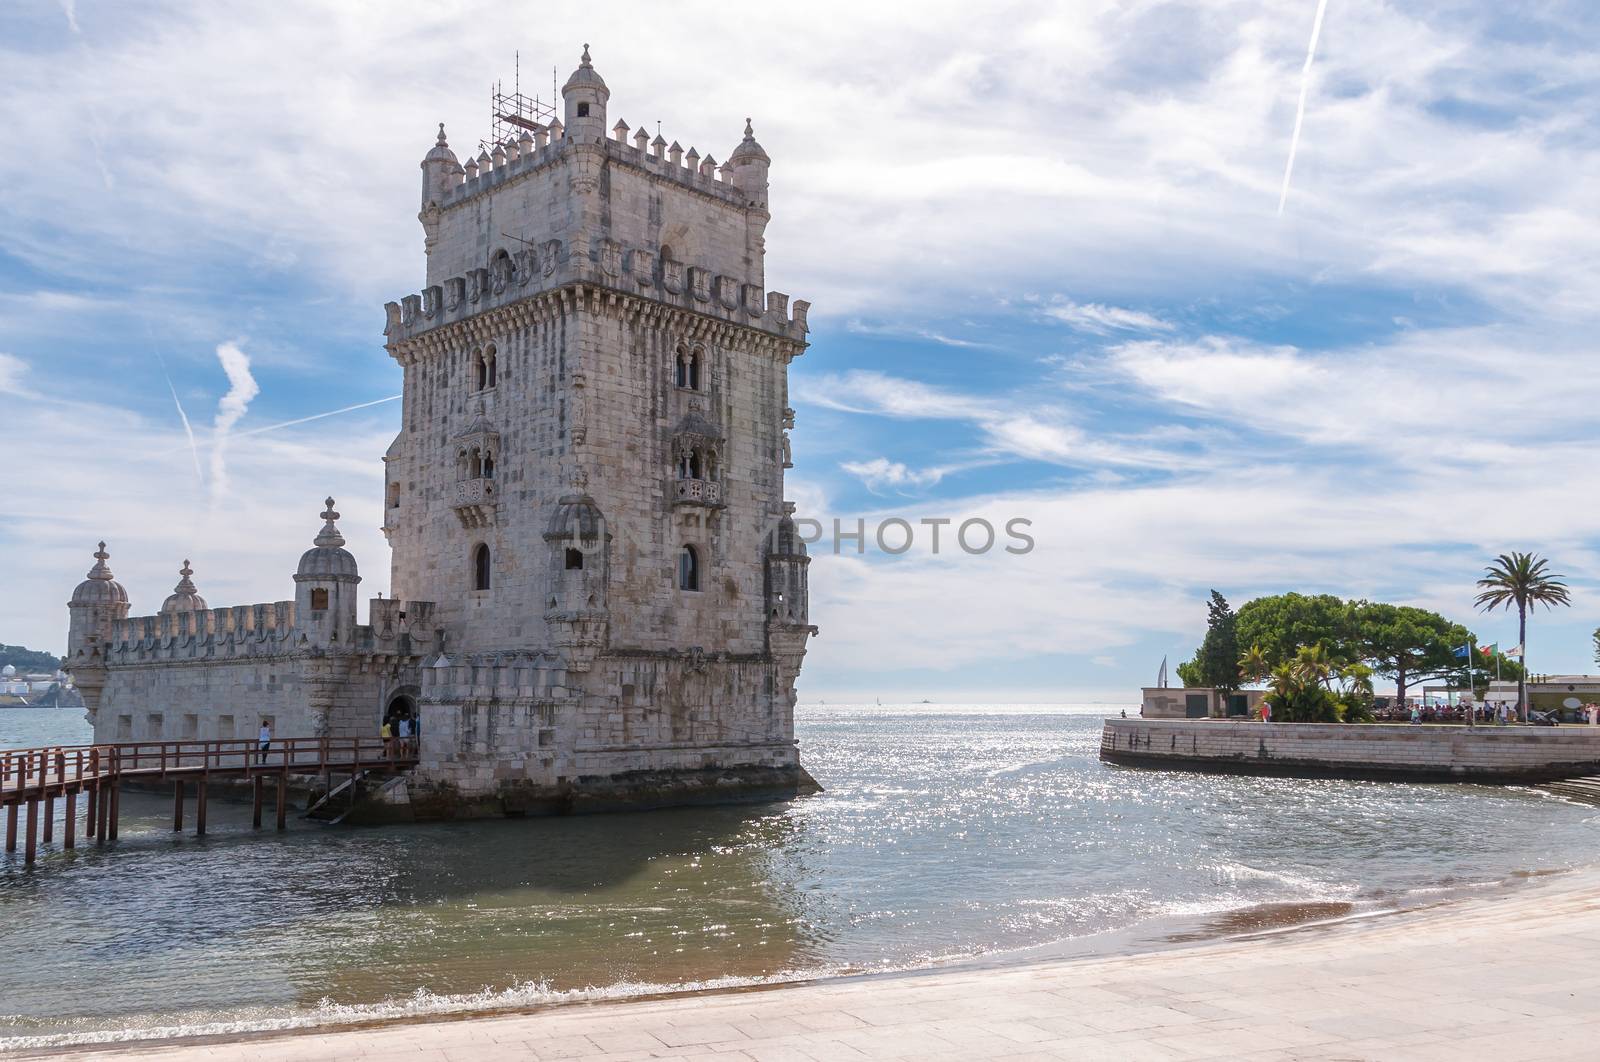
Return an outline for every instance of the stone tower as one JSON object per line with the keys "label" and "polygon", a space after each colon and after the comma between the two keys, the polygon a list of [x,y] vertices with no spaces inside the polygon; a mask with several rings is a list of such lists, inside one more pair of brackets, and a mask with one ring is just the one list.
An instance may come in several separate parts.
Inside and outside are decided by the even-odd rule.
{"label": "stone tower", "polygon": [[806,303],[763,287],[769,160],[748,122],[726,165],[607,116],[610,91],[585,51],[562,91],[562,115],[458,161],[442,129],[421,163],[425,289],[387,307],[387,348],[404,370],[403,428],[385,457],[394,597],[432,603],[439,650],[421,669],[422,777],[439,801],[536,805],[543,801],[666,802],[709,794],[781,795],[807,785],[793,739],[794,687],[809,635],[805,553],[782,495],[788,448],[787,366],[806,349]]}

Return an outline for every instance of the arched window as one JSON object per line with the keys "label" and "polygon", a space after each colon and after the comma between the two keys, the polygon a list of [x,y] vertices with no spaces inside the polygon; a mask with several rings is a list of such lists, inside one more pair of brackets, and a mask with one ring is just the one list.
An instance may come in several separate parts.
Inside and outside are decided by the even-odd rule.
{"label": "arched window", "polygon": [[483,390],[487,388],[487,363],[481,353],[474,354],[476,377],[476,390]]}
{"label": "arched window", "polygon": [[688,591],[700,591],[700,575],[698,554],[693,546],[685,545],[682,550],[679,559],[679,588]]}
{"label": "arched window", "polygon": [[310,604],[313,611],[319,611],[326,610],[329,606],[329,593],[327,589],[321,588],[313,588],[310,594]]}
{"label": "arched window", "polygon": [[584,567],[584,555],[581,549],[568,547],[565,551],[565,556],[564,565],[566,570],[582,570]]}
{"label": "arched window", "polygon": [[701,353],[698,349],[690,353],[688,363],[688,388],[697,391],[701,389]]}
{"label": "arched window", "polygon": [[577,106],[577,117],[588,117],[590,114],[590,106],[588,102],[580,102]]}
{"label": "arched window", "polygon": [[480,478],[483,474],[483,460],[481,450],[475,446],[469,452],[467,465],[469,478]]}
{"label": "arched window", "polygon": [[485,350],[483,354],[485,387],[492,388],[496,386],[497,380],[497,350],[491,343]]}
{"label": "arched window", "polygon": [[478,544],[473,553],[473,586],[475,590],[488,590],[491,586],[491,573],[492,569],[491,554],[489,548],[486,544]]}
{"label": "arched window", "polygon": [[679,347],[676,353],[675,366],[675,385],[680,388],[688,388],[690,377],[689,355],[686,349]]}

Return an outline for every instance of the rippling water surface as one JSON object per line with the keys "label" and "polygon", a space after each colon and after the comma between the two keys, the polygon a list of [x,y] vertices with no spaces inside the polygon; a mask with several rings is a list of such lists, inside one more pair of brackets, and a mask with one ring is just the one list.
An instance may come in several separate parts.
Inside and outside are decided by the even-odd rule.
{"label": "rippling water surface", "polygon": [[[0,1034],[14,1044],[210,1028],[257,1028],[727,983],[903,968],[1054,944],[1069,950],[1090,936],[1117,931],[1140,943],[1176,939],[1175,925],[1248,924],[1238,913],[1285,902],[1328,911],[1411,902],[1442,889],[1501,883],[1525,873],[1600,862],[1598,813],[1524,791],[1472,787],[1236,778],[1106,767],[1095,758],[1105,706],[945,706],[801,707],[797,721],[805,761],[827,792],[786,805],[356,830],[298,824],[285,834],[250,831],[247,807],[212,800],[207,838],[171,833],[169,797],[125,795],[118,843],[45,853],[31,872],[15,857],[0,857]],[[0,747],[85,739],[76,711],[0,710]]]}

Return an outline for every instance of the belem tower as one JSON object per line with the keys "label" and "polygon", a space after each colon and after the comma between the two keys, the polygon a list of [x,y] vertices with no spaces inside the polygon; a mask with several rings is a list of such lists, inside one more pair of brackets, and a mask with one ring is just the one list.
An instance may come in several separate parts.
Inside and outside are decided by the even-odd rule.
{"label": "belem tower", "polygon": [[514,118],[511,134],[462,163],[440,133],[421,163],[425,287],[387,306],[386,348],[404,370],[402,428],[385,456],[384,530],[391,548],[391,597],[369,600],[367,623],[359,622],[359,567],[339,531],[332,498],[294,576],[293,600],[210,609],[184,563],[179,584],[157,614],[131,618],[129,598],[108,567],[105,543],[70,603],[69,664],[99,741],[252,738],[263,719],[281,736],[376,734],[384,720],[415,719],[420,764],[388,798],[419,818],[778,798],[815,787],[800,764],[792,726],[795,685],[809,639],[807,557],[782,491],[788,454],[787,364],[806,350],[808,304],[764,287],[769,158],[747,127],[725,164],[608,118],[609,89],[585,51],[561,92],[564,115]]}

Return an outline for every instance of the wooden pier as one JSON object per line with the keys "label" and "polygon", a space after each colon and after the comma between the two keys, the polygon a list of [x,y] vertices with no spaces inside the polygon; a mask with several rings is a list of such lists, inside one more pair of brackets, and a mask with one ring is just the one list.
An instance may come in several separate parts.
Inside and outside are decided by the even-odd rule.
{"label": "wooden pier", "polygon": [[189,784],[195,785],[195,834],[206,833],[208,783],[215,778],[242,778],[252,782],[253,828],[261,828],[266,784],[275,787],[276,829],[286,829],[289,775],[320,776],[327,791],[333,774],[358,775],[365,771],[406,769],[415,765],[415,746],[395,739],[325,737],[274,739],[264,751],[255,740],[148,742],[49,747],[0,751],[0,803],[5,815],[5,852],[16,852],[21,828],[25,864],[34,864],[39,843],[53,842],[56,800],[64,801],[63,850],[76,847],[79,799],[84,804],[83,837],[102,842],[117,840],[121,784],[129,781],[148,785],[170,780],[174,788],[173,831],[184,829],[184,795]]}

